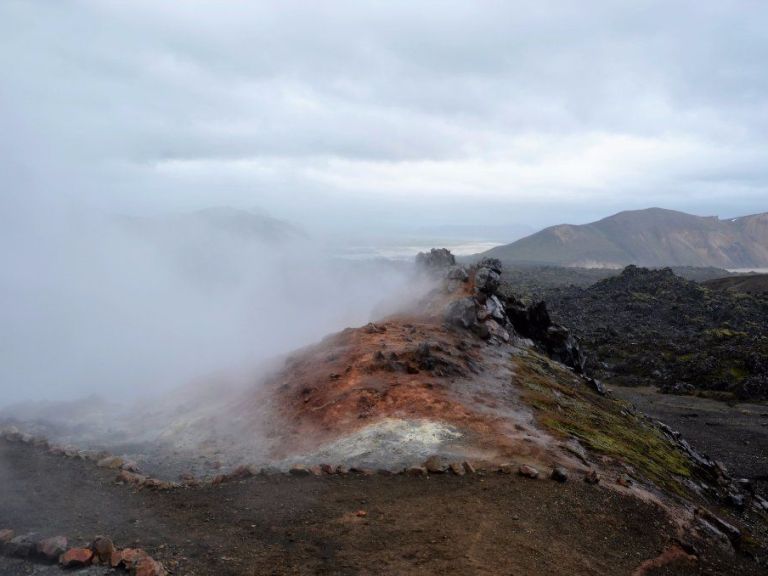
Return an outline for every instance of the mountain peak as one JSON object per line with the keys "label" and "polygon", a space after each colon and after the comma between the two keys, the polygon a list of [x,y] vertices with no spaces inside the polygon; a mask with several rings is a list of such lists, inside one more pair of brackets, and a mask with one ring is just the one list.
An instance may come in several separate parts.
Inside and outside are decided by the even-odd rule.
{"label": "mountain peak", "polygon": [[715,216],[703,217],[657,207],[647,209],[624,211],[585,225],[556,225],[508,245],[497,247],[484,254],[510,262],[567,266],[619,268],[632,264],[653,267],[676,266],[711,266],[725,268],[768,268],[768,214],[760,214],[725,220]]}

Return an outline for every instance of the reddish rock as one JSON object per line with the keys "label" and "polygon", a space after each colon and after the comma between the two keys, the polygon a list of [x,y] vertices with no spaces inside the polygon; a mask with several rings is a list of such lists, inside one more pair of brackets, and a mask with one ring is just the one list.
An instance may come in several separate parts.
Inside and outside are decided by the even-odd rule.
{"label": "reddish rock", "polygon": [[110,565],[114,568],[123,568],[130,571],[139,561],[141,559],[149,555],[142,549],[137,549],[127,548],[122,550],[117,550],[112,553],[110,560]]}
{"label": "reddish rock", "polygon": [[290,468],[289,473],[294,476],[308,476],[312,473],[310,471],[306,466],[298,464]]}
{"label": "reddish rock", "polygon": [[56,537],[47,538],[37,543],[36,548],[37,554],[45,560],[53,563],[57,562],[60,556],[67,550],[68,542],[66,537],[62,536],[54,536]]}
{"label": "reddish rock", "polygon": [[327,464],[321,464],[320,467],[321,471],[325,474],[330,475],[334,474],[336,472],[334,468],[331,465]]}
{"label": "reddish rock", "polygon": [[309,468],[310,474],[314,476],[322,476],[324,473],[321,467],[322,466],[313,466]]}
{"label": "reddish rock", "polygon": [[449,465],[449,470],[454,474],[458,476],[462,476],[466,474],[466,472],[462,464],[454,462]]}
{"label": "reddish rock", "polygon": [[539,471],[533,467],[528,465],[521,465],[518,470],[518,474],[521,476],[533,479],[539,478]]}
{"label": "reddish rock", "polygon": [[502,474],[507,474],[511,475],[514,471],[516,467],[512,464],[504,464],[499,467],[498,471]]}
{"label": "reddish rock", "polygon": [[170,482],[162,481],[158,479],[154,478],[148,478],[143,481],[142,486],[150,489],[157,490],[169,490],[179,486]]}
{"label": "reddish rock", "polygon": [[600,478],[598,474],[595,470],[591,470],[586,473],[584,480],[586,483],[594,485],[598,484],[600,482]]}
{"label": "reddish rock", "polygon": [[354,514],[358,517],[365,517],[367,516],[367,512],[364,510],[359,510]]}
{"label": "reddish rock", "polygon": [[249,478],[253,476],[253,474],[248,466],[241,465],[236,468],[229,474],[229,478],[233,480],[240,480]]}
{"label": "reddish rock", "polygon": [[112,555],[116,549],[111,539],[101,536],[97,536],[90,547],[94,554],[94,562],[109,563],[111,560]]}
{"label": "reddish rock", "polygon": [[14,530],[8,529],[2,529],[0,532],[0,544],[5,544],[9,542],[14,538],[15,534]]}
{"label": "reddish rock", "polygon": [[125,470],[121,470],[121,471],[116,478],[116,481],[128,484],[135,485],[140,485],[144,483],[148,477]]}
{"label": "reddish rock", "polygon": [[87,548],[72,548],[63,553],[60,557],[59,560],[60,565],[65,568],[78,568],[87,566],[91,564],[93,557],[93,551]]}
{"label": "reddish rock", "polygon": [[109,456],[104,458],[103,458],[97,462],[97,466],[102,468],[115,469],[119,469],[126,463],[122,458],[115,456]]}
{"label": "reddish rock", "polygon": [[463,461],[462,465],[467,474],[476,474],[476,469],[472,463],[468,461]]}
{"label": "reddish rock", "polygon": [[434,455],[426,460],[423,464],[423,467],[426,468],[427,472],[431,474],[441,474],[445,472],[446,468],[445,464],[441,460],[438,456]]}
{"label": "reddish rock", "polygon": [[131,573],[134,576],[165,576],[166,572],[162,564],[148,556],[144,556],[137,560]]}

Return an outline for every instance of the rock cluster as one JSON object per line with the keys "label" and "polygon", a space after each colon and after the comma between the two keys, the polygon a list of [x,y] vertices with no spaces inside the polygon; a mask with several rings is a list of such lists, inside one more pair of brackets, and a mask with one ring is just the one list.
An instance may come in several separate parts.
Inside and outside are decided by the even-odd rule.
{"label": "rock cluster", "polygon": [[468,281],[469,276],[464,266],[457,265],[455,257],[450,251],[444,248],[433,249],[429,252],[416,254],[416,263],[417,269],[424,271],[432,277],[443,281],[444,288],[446,292],[453,292],[464,283]]}
{"label": "rock cluster", "polygon": [[445,319],[448,324],[470,330],[483,339],[493,343],[510,341],[513,329],[498,291],[500,286],[502,266],[498,259],[487,258],[480,261],[470,275],[474,281],[473,295],[459,299],[451,303],[446,312]]}
{"label": "rock cluster", "polygon": [[142,549],[117,549],[111,539],[101,536],[96,537],[89,546],[79,547],[68,547],[68,539],[63,536],[40,538],[37,534],[33,533],[16,536],[12,529],[1,529],[0,534],[0,551],[5,555],[26,558],[33,561],[56,563],[63,569],[73,569],[82,568],[92,565],[105,565],[117,570],[122,570],[134,576],[166,576],[167,572],[161,563],[154,559]]}
{"label": "rock cluster", "polygon": [[583,374],[585,370],[586,358],[577,340],[567,328],[553,322],[547,309],[546,303],[542,301],[526,306],[511,295],[506,300],[506,309],[510,320],[516,332],[523,337],[531,340],[544,350],[550,357],[572,368],[578,373]]}

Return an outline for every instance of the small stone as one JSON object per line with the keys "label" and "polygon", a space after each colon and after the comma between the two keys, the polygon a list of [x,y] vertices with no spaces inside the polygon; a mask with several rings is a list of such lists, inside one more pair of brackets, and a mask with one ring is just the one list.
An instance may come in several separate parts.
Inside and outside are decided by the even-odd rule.
{"label": "small stone", "polygon": [[476,469],[472,463],[468,461],[463,461],[462,465],[466,473],[471,475],[476,474]]}
{"label": "small stone", "polygon": [[143,557],[138,559],[132,571],[133,576],[165,576],[166,572],[162,564],[148,556]]}
{"label": "small stone", "polygon": [[367,512],[364,510],[359,510],[354,514],[358,517],[365,517],[367,516]]}
{"label": "small stone", "polygon": [[598,473],[594,470],[590,470],[585,474],[584,481],[588,484],[597,485],[600,481]]}
{"label": "small stone", "polygon": [[424,462],[422,466],[426,469],[428,473],[433,474],[440,474],[445,473],[446,467],[437,455],[433,455]]}
{"label": "small stone", "polygon": [[6,544],[14,538],[15,534],[14,530],[8,529],[2,529],[0,532],[0,545]]}
{"label": "small stone", "polygon": [[298,464],[300,465],[295,465],[289,469],[289,473],[294,476],[309,476],[311,473],[309,469],[306,466]]}
{"label": "small stone", "polygon": [[138,549],[127,548],[122,550],[117,550],[111,555],[110,562],[111,567],[116,568],[123,568],[127,570],[131,570],[136,565],[140,559],[148,556],[144,550]]}
{"label": "small stone", "polygon": [[343,465],[338,465],[336,468],[336,474],[343,475],[345,475],[349,474],[350,470],[347,466]]}
{"label": "small stone", "polygon": [[565,483],[568,479],[568,474],[564,467],[557,466],[553,468],[551,475],[551,479],[561,483]]}
{"label": "small stone", "polygon": [[466,474],[466,472],[462,464],[460,463],[454,462],[449,464],[449,469],[453,474],[458,476],[462,476]]}
{"label": "small stone", "polygon": [[94,562],[99,562],[106,563],[110,562],[112,555],[116,549],[111,539],[101,536],[97,536],[90,547],[94,554]]}
{"label": "small stone", "polygon": [[518,470],[518,474],[521,476],[533,479],[539,478],[539,471],[533,467],[528,465],[521,465]]}
{"label": "small stone", "polygon": [[323,475],[324,473],[322,468],[318,465],[319,466],[312,466],[308,469],[311,475],[316,476],[318,477]]}
{"label": "small stone", "polygon": [[127,484],[136,485],[140,485],[144,483],[147,479],[147,477],[142,475],[127,471],[128,470],[121,470],[121,471],[116,478],[116,482],[121,482]]}
{"label": "small stone", "polygon": [[87,548],[73,548],[68,550],[59,557],[59,564],[65,568],[77,568],[89,566],[93,558],[93,551]]}
{"label": "small stone", "polygon": [[67,550],[68,542],[66,537],[62,536],[56,536],[54,537],[47,538],[38,542],[36,548],[37,554],[45,560],[52,563],[57,562],[60,556]]}
{"label": "small stone", "polygon": [[505,464],[501,465],[498,469],[498,472],[502,474],[511,475],[515,470],[515,464],[511,464],[507,463],[509,464]]}
{"label": "small stone", "polygon": [[625,474],[621,474],[617,479],[617,484],[623,487],[624,487],[628,488],[632,486],[633,482],[631,478],[627,475]]}
{"label": "small stone", "polygon": [[120,457],[114,456],[109,456],[104,458],[103,458],[97,462],[97,466],[101,468],[116,469],[120,469],[126,462]]}
{"label": "small stone", "polygon": [[420,476],[427,476],[427,469],[422,466],[415,466],[406,469],[405,474],[409,476],[419,477]]}
{"label": "small stone", "polygon": [[5,545],[4,550],[9,555],[27,558],[35,551],[37,542],[37,533],[29,533],[28,534],[20,535],[13,538]]}
{"label": "small stone", "polygon": [[334,468],[330,465],[328,464],[322,464],[321,463],[320,468],[323,473],[327,475],[332,475],[336,472]]}

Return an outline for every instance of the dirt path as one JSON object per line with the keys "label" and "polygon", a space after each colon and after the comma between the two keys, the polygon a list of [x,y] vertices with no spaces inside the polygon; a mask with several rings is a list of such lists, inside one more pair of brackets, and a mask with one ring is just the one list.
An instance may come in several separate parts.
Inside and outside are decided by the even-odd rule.
{"label": "dirt path", "polygon": [[[180,490],[168,493],[133,490],[113,483],[113,473],[98,469],[88,462],[52,456],[25,445],[0,442],[0,525],[49,535],[63,533],[75,542],[88,542],[95,534],[110,534],[120,546],[141,546],[181,575],[330,574],[531,574],[612,575],[630,574],[644,561],[660,555],[675,534],[660,509],[575,480],[565,484],[497,475],[465,477],[434,476],[427,479],[399,476],[300,478],[284,476],[251,479],[215,487]],[[760,574],[752,560],[707,550],[695,566],[671,565],[654,574]],[[1,574],[29,574],[18,563],[12,568],[7,560],[0,567]]]}

